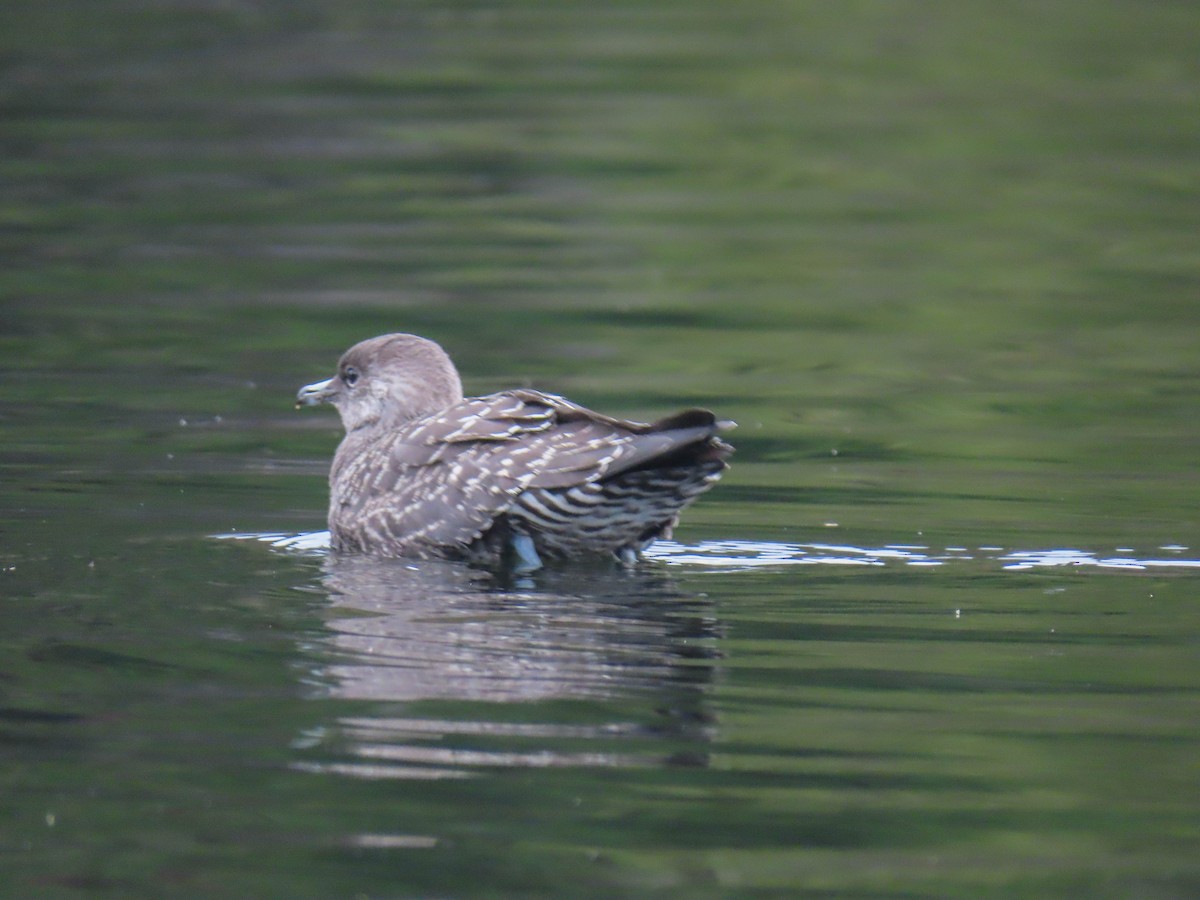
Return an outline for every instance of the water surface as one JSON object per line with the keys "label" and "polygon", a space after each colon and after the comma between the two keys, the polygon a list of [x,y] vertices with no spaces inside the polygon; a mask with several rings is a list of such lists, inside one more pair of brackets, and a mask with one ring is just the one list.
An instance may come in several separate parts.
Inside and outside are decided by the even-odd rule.
{"label": "water surface", "polygon": [[[1194,896],[1200,889],[1200,727],[1197,293],[1200,231],[1199,15],[1186,5],[937,3],[929,6],[638,3],[435,7],[422,4],[52,2],[0,12],[0,385],[0,869],[11,897],[422,896]],[[454,564],[332,559],[320,547],[327,465],[339,434],[329,410],[292,411],[295,388],[328,375],[346,345],[390,329],[423,333],[448,347],[472,393],[530,384],[619,415],[646,418],[698,403],[739,422],[733,469],[636,572],[582,565],[515,580]]]}

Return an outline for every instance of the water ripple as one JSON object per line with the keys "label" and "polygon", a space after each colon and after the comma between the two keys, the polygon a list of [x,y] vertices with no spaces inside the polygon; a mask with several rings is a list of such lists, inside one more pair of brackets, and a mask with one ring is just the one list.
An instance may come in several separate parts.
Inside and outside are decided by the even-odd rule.
{"label": "water ripple", "polygon": [[[848,544],[802,543],[732,540],[722,540],[685,544],[669,541],[657,541],[645,553],[646,558],[672,566],[693,566],[732,571],[780,568],[799,565],[940,567],[969,562],[994,562],[1004,571],[1023,571],[1067,567],[1088,567],[1103,570],[1143,571],[1150,570],[1200,570],[1200,560],[1185,555],[1189,548],[1179,544],[1164,545],[1146,553],[1123,547],[1108,552],[1068,548],[1022,549],[988,545],[971,548],[958,546],[941,548],[909,544],[888,544],[881,547],[858,547]],[[310,555],[323,555],[329,550],[329,532],[323,531],[293,535],[276,533],[217,535],[223,539],[259,540],[279,550]]]}

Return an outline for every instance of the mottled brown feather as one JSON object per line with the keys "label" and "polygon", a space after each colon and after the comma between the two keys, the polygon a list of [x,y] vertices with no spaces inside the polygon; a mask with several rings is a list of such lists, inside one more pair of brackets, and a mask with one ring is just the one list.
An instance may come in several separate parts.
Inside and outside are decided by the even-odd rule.
{"label": "mottled brown feather", "polygon": [[[421,405],[410,357],[393,361],[413,344],[428,357],[432,343],[409,335],[389,335],[357,346],[345,354],[336,379],[301,389],[300,403],[328,400],[338,407],[348,430],[332,465],[329,522],[335,549],[395,556],[476,556],[502,550],[494,537],[509,532],[531,535],[537,548],[552,554],[637,550],[652,537],[668,533],[683,506],[717,480],[731,448],[715,435],[725,424],[705,410],[688,410],[651,424],[626,421],[599,414],[555,395],[523,389],[455,401],[411,417],[391,408],[390,395]],[[392,391],[386,379],[404,371],[404,384]],[[447,357],[444,364],[458,382]]]}

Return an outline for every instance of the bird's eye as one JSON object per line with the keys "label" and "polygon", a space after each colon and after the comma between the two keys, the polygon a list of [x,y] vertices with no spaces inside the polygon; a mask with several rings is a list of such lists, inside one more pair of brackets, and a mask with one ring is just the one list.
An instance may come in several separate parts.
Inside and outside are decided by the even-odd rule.
{"label": "bird's eye", "polygon": [[352,367],[347,367],[342,374],[342,378],[346,386],[353,387],[359,379],[359,374],[358,370]]}

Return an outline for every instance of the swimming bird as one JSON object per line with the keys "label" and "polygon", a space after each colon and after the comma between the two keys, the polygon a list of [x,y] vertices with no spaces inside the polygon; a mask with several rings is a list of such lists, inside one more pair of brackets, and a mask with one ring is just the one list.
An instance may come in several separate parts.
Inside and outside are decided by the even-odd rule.
{"label": "swimming bird", "polygon": [[333,377],[300,388],[295,407],[329,403],[337,409],[346,432],[331,463],[328,519],[333,551],[391,557],[456,558],[504,565],[519,573],[540,569],[543,555],[555,559],[608,553],[631,566],[653,540],[669,537],[682,509],[719,479],[733,448],[716,435],[732,425],[704,409],[689,409],[648,425],[602,415],[551,393],[518,388],[478,397],[464,397],[460,377],[448,355],[435,341],[397,332],[364,340],[344,353]]}

